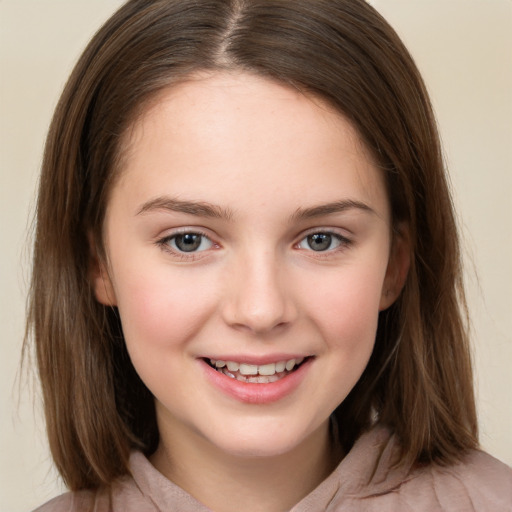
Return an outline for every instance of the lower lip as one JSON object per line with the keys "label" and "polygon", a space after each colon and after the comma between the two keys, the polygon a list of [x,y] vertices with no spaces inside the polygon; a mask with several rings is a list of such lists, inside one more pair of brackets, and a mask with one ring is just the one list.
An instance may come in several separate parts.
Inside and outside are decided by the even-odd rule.
{"label": "lower lip", "polygon": [[278,401],[289,395],[295,391],[305,377],[312,363],[313,358],[309,358],[296,370],[277,381],[270,383],[250,383],[242,382],[227,376],[214,369],[203,360],[199,360],[205,372],[208,379],[213,385],[224,393],[232,397],[241,402],[253,404],[265,404]]}

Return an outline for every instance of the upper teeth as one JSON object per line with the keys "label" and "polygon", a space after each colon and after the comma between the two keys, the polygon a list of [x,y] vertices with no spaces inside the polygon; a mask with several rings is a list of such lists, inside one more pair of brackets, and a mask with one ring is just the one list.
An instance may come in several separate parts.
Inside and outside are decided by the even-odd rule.
{"label": "upper teeth", "polygon": [[262,365],[255,365],[230,361],[218,360],[210,359],[211,364],[218,368],[223,368],[227,366],[227,369],[231,372],[238,372],[243,375],[252,375],[271,376],[277,373],[280,373],[286,370],[290,371],[297,365],[303,362],[304,358],[299,358]]}

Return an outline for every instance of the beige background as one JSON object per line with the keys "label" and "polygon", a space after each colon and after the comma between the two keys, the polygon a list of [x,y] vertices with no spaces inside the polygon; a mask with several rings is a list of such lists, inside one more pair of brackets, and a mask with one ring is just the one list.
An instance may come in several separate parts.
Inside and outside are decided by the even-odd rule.
{"label": "beige background", "polygon": [[[512,132],[512,0],[372,0],[374,4],[395,27],[410,49],[426,79],[437,112],[462,224],[467,258],[467,278],[474,329],[473,333],[482,446],[491,453],[512,465],[512,372]],[[38,403],[30,397],[30,380],[22,380],[21,394],[16,381],[22,339],[30,247],[27,227],[34,208],[34,196],[44,137],[52,111],[64,82],[79,53],[98,26],[121,2],[117,0],[0,0],[0,225],[1,241],[0,264],[0,331],[1,335],[0,382],[0,511],[11,512],[29,510],[62,490],[50,462]]]}

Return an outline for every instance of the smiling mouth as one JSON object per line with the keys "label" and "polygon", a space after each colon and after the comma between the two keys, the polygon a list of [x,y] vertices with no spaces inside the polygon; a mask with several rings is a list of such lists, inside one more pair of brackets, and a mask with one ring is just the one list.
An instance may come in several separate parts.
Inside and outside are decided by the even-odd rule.
{"label": "smiling mouth", "polygon": [[223,374],[230,378],[247,383],[266,384],[278,381],[297,370],[302,364],[311,358],[307,357],[293,359],[262,365],[255,365],[231,361],[227,361],[210,359],[204,359],[207,364],[218,372]]}

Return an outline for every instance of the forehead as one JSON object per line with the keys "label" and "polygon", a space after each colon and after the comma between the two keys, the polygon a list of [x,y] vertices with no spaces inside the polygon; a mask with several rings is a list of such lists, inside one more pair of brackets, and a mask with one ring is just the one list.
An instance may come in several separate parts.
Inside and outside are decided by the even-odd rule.
{"label": "forehead", "polygon": [[319,98],[273,81],[250,74],[240,73],[218,73],[198,75],[162,91],[152,100],[126,133],[123,146],[124,156],[120,179],[121,183],[128,179],[136,184],[136,188],[155,194],[157,190],[150,190],[152,181],[158,186],[179,187],[179,193],[198,193],[211,196],[229,194],[230,183],[243,183],[246,188],[259,187],[263,181],[268,188],[286,184],[286,190],[298,198],[303,197],[306,186],[312,202],[331,199],[323,196],[330,190],[335,201],[343,190],[332,190],[334,185],[343,188],[343,175],[360,183],[360,193],[369,196],[382,195],[383,178],[354,128],[341,114]]}

